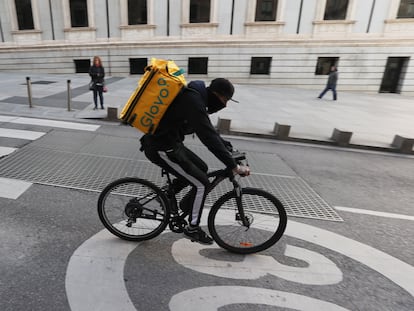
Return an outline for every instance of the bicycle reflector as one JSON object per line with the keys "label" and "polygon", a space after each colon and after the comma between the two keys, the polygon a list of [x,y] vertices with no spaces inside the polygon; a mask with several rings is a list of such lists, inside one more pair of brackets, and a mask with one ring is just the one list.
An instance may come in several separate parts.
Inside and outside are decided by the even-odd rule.
{"label": "bicycle reflector", "polygon": [[240,242],[240,244],[239,242],[240,246],[247,247],[252,247],[253,245],[253,243],[249,242]]}

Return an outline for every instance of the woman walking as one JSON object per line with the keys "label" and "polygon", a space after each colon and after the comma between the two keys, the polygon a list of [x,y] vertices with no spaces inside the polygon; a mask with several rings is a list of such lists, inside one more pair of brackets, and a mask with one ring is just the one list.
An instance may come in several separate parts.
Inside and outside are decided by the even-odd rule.
{"label": "woman walking", "polygon": [[93,59],[93,64],[90,68],[89,70],[89,74],[91,77],[94,105],[94,110],[98,109],[97,103],[97,99],[99,93],[99,95],[101,109],[104,109],[103,93],[104,87],[104,82],[105,72],[100,57],[96,56]]}

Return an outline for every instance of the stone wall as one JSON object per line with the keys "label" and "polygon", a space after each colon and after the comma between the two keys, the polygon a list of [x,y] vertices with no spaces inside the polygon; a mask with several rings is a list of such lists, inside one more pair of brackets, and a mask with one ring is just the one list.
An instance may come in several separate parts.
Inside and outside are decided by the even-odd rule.
{"label": "stone wall", "polygon": [[[2,37],[0,43],[0,70],[51,73],[75,73],[74,59],[91,59],[95,55],[100,55],[108,72],[114,75],[129,75],[129,58],[144,58],[159,57],[173,59],[186,70],[189,57],[208,57],[208,75],[189,75],[188,78],[209,80],[219,76],[225,76],[239,83],[260,84],[319,89],[326,83],[326,76],[314,75],[318,57],[339,57],[339,77],[338,90],[378,93],[388,57],[412,57],[414,49],[414,19],[395,19],[400,1],[364,1],[350,0],[346,21],[324,21],[323,16],[326,0],[279,0],[276,22],[254,22],[255,1],[241,0],[234,1],[230,0],[212,0],[210,24],[189,24],[189,0],[148,1],[148,25],[127,26],[127,0],[88,0],[89,28],[70,28],[69,0],[52,1],[44,0],[32,0],[35,29],[28,31],[17,31],[13,0],[0,1],[0,20]],[[270,75],[250,75],[251,57],[272,57]],[[414,65],[409,60],[401,89],[402,94],[414,96]]]}

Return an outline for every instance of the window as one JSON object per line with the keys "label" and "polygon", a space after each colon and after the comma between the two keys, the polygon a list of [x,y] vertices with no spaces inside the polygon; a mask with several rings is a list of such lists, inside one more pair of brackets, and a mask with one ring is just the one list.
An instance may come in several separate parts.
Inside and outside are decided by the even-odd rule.
{"label": "window", "polygon": [[70,0],[70,6],[71,22],[71,26],[74,27],[88,27],[88,15],[87,4],[87,0]]}
{"label": "window", "polygon": [[397,16],[397,18],[414,18],[414,0],[401,0],[400,5]]}
{"label": "window", "polygon": [[129,60],[130,70],[130,74],[143,74],[145,71],[145,67],[146,67],[148,63],[147,58],[130,58]]}
{"label": "window", "polygon": [[348,6],[348,0],[327,0],[326,5],[325,11],[324,20],[345,20],[346,18]]}
{"label": "window", "polygon": [[207,74],[208,72],[208,57],[190,57],[188,61],[188,73],[191,74]]}
{"label": "window", "polygon": [[74,60],[75,66],[75,72],[78,73],[89,73],[90,64],[90,60],[88,59],[76,59]]}
{"label": "window", "polygon": [[33,15],[32,10],[31,0],[15,0],[16,14],[17,14],[18,28],[20,30],[27,30],[34,29]]}
{"label": "window", "polygon": [[407,70],[410,57],[388,57],[388,58],[381,85],[379,93],[400,93],[404,83],[405,77]]}
{"label": "window", "polygon": [[147,1],[145,0],[128,0],[128,24],[131,25],[147,24]]}
{"label": "window", "polygon": [[210,21],[210,0],[190,0],[190,23],[209,23]]}
{"label": "window", "polygon": [[256,7],[256,12],[255,21],[275,21],[276,19],[276,14],[278,1],[276,0],[257,0]]}
{"label": "window", "polygon": [[250,73],[253,74],[262,74],[269,75],[270,73],[270,69],[272,57],[252,57],[251,60],[251,68]]}
{"label": "window", "polygon": [[317,65],[316,66],[315,75],[325,75],[329,74],[331,66],[337,66],[339,59],[339,57],[318,57]]}

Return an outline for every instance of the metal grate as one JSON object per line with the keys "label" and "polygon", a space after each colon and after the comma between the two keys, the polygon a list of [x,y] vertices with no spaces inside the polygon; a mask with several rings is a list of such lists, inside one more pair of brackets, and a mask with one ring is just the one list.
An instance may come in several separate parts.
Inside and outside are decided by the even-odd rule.
{"label": "metal grate", "polygon": [[[51,185],[93,191],[100,191],[109,183],[118,178],[129,176],[136,176],[151,181],[160,186],[165,182],[161,176],[160,169],[146,160],[143,154],[138,151],[137,138],[122,138],[88,133],[78,140],[74,140],[74,135],[78,134],[61,131],[53,131],[35,142],[0,160],[0,177],[13,178],[40,184]],[[301,217],[335,221],[343,221],[340,217],[304,180],[299,177],[279,158],[273,154],[264,154],[256,152],[249,152],[248,156],[250,164],[258,172],[262,166],[268,173],[256,173],[250,177],[241,179],[242,185],[264,189],[275,195],[285,206],[289,216]],[[190,147],[207,162],[210,168],[221,168],[222,164],[202,146]],[[218,197],[231,189],[231,183],[223,182],[209,195],[206,201],[206,205],[212,205]],[[261,206],[260,211],[268,213],[272,212],[269,207]],[[70,139],[70,145],[61,143]],[[282,171],[283,175],[273,174]]]}

